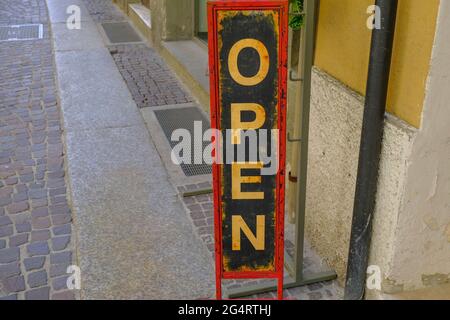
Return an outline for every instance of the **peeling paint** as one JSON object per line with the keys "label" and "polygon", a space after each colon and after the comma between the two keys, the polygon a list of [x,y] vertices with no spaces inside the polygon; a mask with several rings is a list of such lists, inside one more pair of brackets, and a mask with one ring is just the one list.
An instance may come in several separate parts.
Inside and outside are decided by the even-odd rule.
{"label": "peeling paint", "polygon": [[439,225],[437,219],[429,215],[426,215],[423,219],[424,222],[429,229],[433,231],[438,231],[439,229]]}
{"label": "peeling paint", "polygon": [[426,275],[422,275],[422,282],[424,286],[435,286],[450,283],[450,274],[442,274],[436,273],[438,274]]}
{"label": "peeling paint", "polygon": [[427,199],[427,201],[428,201],[434,198],[436,194],[437,190],[438,182],[438,174],[436,173],[434,178],[433,183],[431,187],[429,195]]}
{"label": "peeling paint", "polygon": [[404,285],[402,284],[397,283],[396,281],[388,278],[385,278],[382,284],[382,291],[385,293],[389,294],[393,294],[400,293],[404,291]]}
{"label": "peeling paint", "polygon": [[450,243],[450,223],[449,223],[446,228],[445,232],[445,236],[446,236],[448,242]]}

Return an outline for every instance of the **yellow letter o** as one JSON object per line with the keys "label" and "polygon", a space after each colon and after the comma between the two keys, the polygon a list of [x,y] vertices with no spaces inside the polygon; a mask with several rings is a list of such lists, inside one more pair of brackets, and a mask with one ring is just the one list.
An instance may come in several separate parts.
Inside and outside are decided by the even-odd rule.
{"label": "yellow letter o", "polygon": [[[268,73],[269,69],[269,55],[267,49],[264,44],[260,41],[255,39],[247,38],[249,39],[243,39],[235,43],[231,49],[229,54],[228,63],[229,71],[232,77],[235,81],[241,85],[246,86],[254,86],[258,84],[264,80]],[[241,74],[238,67],[238,58],[239,54],[243,49],[248,47],[253,48],[258,52],[260,60],[260,66],[259,70],[256,75],[250,77],[246,77]]]}

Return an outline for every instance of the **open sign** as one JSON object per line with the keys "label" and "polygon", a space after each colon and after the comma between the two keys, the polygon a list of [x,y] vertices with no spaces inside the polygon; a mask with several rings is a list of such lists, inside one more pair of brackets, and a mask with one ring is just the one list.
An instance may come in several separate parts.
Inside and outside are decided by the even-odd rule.
{"label": "open sign", "polygon": [[[285,139],[287,40],[287,1],[212,1],[208,3],[211,100],[211,125],[221,133],[216,145],[216,150],[222,160],[213,165],[215,209],[216,270],[219,290],[221,279],[248,278],[277,278],[282,285],[283,273],[285,150]],[[264,156],[270,154],[270,164]],[[277,161],[274,171],[274,157]]]}

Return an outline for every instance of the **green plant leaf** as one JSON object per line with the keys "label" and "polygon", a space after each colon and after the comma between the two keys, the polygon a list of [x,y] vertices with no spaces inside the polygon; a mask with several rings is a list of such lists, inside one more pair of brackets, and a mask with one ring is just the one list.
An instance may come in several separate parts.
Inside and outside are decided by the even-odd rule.
{"label": "green plant leaf", "polygon": [[290,0],[290,9],[289,26],[294,30],[298,30],[303,26],[304,22],[304,16],[302,15],[297,15],[303,12],[304,4],[304,0]]}

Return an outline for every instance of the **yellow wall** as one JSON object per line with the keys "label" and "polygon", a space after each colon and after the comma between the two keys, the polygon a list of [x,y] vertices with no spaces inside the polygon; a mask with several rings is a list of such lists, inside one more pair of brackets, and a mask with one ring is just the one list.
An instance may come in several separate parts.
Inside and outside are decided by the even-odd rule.
{"label": "yellow wall", "polygon": [[[388,100],[388,111],[416,127],[420,127],[424,97],[425,85],[428,73],[439,4],[439,0],[400,0],[399,5],[393,57]],[[375,0],[321,0],[320,4],[315,61],[315,65],[328,73],[361,94],[365,94],[370,46],[371,31],[365,26],[368,16],[366,12],[368,5],[374,4]]]}

